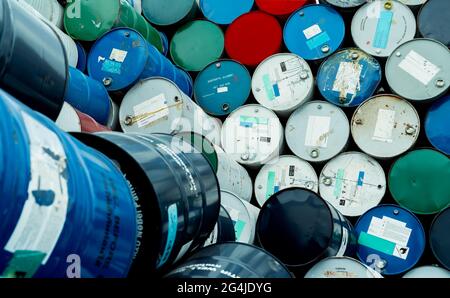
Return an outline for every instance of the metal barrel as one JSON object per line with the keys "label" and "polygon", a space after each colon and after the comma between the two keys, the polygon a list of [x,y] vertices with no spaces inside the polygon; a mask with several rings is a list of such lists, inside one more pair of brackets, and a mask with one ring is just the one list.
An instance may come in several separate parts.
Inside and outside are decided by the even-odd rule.
{"label": "metal barrel", "polygon": [[411,10],[415,13],[417,13],[421,7],[429,1],[430,0],[397,0],[411,8]]}
{"label": "metal barrel", "polygon": [[320,0],[319,3],[330,5],[336,9],[339,9],[345,11],[351,11],[356,9],[366,3],[366,0]]}
{"label": "metal barrel", "polygon": [[194,0],[144,0],[142,4],[143,14],[148,21],[156,25],[163,26],[168,26],[181,23],[193,17],[197,10],[197,2]]}
{"label": "metal barrel", "polygon": [[67,87],[66,89],[65,100],[75,108],[84,113],[87,114],[103,125],[107,124],[109,117],[111,108],[109,95],[103,84],[86,75],[76,68],[72,67],[69,67],[69,75]]}
{"label": "metal barrel", "polygon": [[131,6],[135,9],[137,13],[142,14],[142,0],[124,0],[128,2],[129,2]]}
{"label": "metal barrel", "polygon": [[320,60],[329,56],[339,49],[344,41],[345,31],[345,25],[342,16],[335,10],[331,6],[318,4],[320,5],[307,5],[294,12],[287,21],[284,28],[284,41],[289,51],[298,55],[306,60],[313,61]]}
{"label": "metal barrel", "polygon": [[450,271],[443,268],[437,267],[439,266],[432,266],[428,265],[430,266],[423,266],[417,267],[407,272],[403,277],[404,278],[450,278]]}
{"label": "metal barrel", "polygon": [[188,74],[175,67],[169,60],[157,51],[155,47],[148,43],[141,34],[134,30],[129,28],[117,28],[110,31],[97,40],[92,47],[88,57],[88,72],[91,77],[103,83],[108,91],[117,91],[127,89],[142,79],[157,76],[164,77],[172,81],[180,87],[187,94],[192,94],[192,81]]}
{"label": "metal barrel", "polygon": [[271,196],[264,204],[258,218],[256,236],[260,246],[275,255],[286,265],[292,267],[304,267],[327,257],[334,256],[353,255],[355,250],[355,239],[352,226],[340,213],[317,194],[309,190],[301,188],[287,188]]}
{"label": "metal barrel", "polygon": [[82,72],[84,73],[86,69],[87,61],[87,53],[83,46],[83,45],[80,44],[80,42],[76,42],[76,44],[78,55],[78,59],[76,67],[78,69]]}
{"label": "metal barrel", "polygon": [[235,242],[236,240],[234,226],[233,222],[229,214],[224,207],[221,206],[218,220],[213,230],[206,241],[204,242],[203,247],[226,242]]}
{"label": "metal barrel", "polygon": [[[68,63],[64,47],[60,39],[53,29],[48,25],[34,17],[20,6],[16,1],[7,0],[0,3],[0,62],[0,86],[20,99],[23,103],[53,119],[57,117],[63,104],[66,82],[68,75]],[[28,38],[31,36],[39,36],[39,39]]]}
{"label": "metal barrel", "polygon": [[405,209],[395,205],[380,205],[371,209],[361,216],[355,226],[358,244],[357,253],[358,257],[362,262],[384,275],[395,275],[403,273],[414,267],[421,257],[424,251],[426,242],[424,230],[420,221],[415,215]]}
{"label": "metal barrel", "polygon": [[321,261],[316,264],[306,273],[305,278],[383,278],[380,274],[365,264],[355,259],[347,257],[330,257]]}
{"label": "metal barrel", "polygon": [[448,1],[434,0],[429,0],[425,2],[424,0],[412,1],[424,3],[420,11],[417,19],[418,25],[418,29],[421,35],[426,38],[430,38],[438,41],[442,43],[448,47],[450,47],[450,34],[448,30],[446,30],[450,16],[450,4]]}
{"label": "metal barrel", "polygon": [[164,52],[163,43],[160,33],[146,21],[144,17],[135,10],[127,1],[119,0],[98,1],[78,0],[67,5],[65,9],[64,18],[64,24],[66,32],[75,39],[86,41],[94,41],[110,30],[115,27],[125,27],[132,28],[139,32],[148,42],[157,48],[159,52]]}
{"label": "metal barrel", "polygon": [[243,14],[248,13],[252,8],[255,0],[230,0],[226,1],[210,0],[201,0],[199,7],[206,19],[220,25],[227,25],[231,24],[234,20]]}
{"label": "metal barrel", "polygon": [[[86,146],[59,130],[54,123],[44,116],[25,107],[5,92],[0,90],[0,112],[3,116],[0,125],[0,148],[3,158],[0,168],[3,177],[0,182],[0,208],[3,212],[0,228],[0,274],[7,277],[36,277],[41,278],[86,277],[126,277],[136,250],[137,228],[136,211],[132,194],[123,176],[111,160],[102,154]],[[72,271],[71,264],[79,266],[80,272]]]}
{"label": "metal barrel", "polygon": [[450,187],[449,183],[443,183],[443,181],[450,181],[450,159],[445,155],[435,150],[429,149],[417,149],[407,153],[398,159],[392,166],[388,175],[389,190],[395,200],[403,207],[414,213],[421,214],[434,214],[440,212],[450,204]]}
{"label": "metal barrel", "polygon": [[228,243],[218,244],[206,247],[196,253],[169,273],[166,277],[171,278],[292,278],[293,276],[289,271],[278,259],[262,249],[252,245],[241,243],[233,243]]}
{"label": "metal barrel", "polygon": [[276,18],[260,11],[253,11],[242,15],[232,22],[228,27],[225,34],[225,48],[226,52],[230,58],[239,62],[249,67],[254,68],[266,58],[279,52],[282,46],[282,30],[280,24]]}
{"label": "metal barrel", "polygon": [[164,271],[174,263],[191,251],[203,244],[212,231],[217,220],[220,208],[220,194],[217,179],[211,166],[201,153],[190,148],[185,152],[187,144],[172,136],[160,134],[146,135],[111,132],[92,134],[75,134],[80,140],[102,152],[117,163],[132,187],[135,194],[139,217],[141,221],[138,234],[139,250],[130,273],[132,276]]}
{"label": "metal barrel", "polygon": [[437,260],[448,270],[450,270],[450,256],[448,252],[450,251],[450,241],[448,235],[448,228],[450,224],[450,206],[449,206],[438,214],[435,218],[432,224],[430,229],[429,236],[430,246],[433,253]]}
{"label": "metal barrel", "polygon": [[257,6],[260,10],[272,15],[285,19],[294,12],[306,4],[312,1],[306,0],[255,0]]}
{"label": "metal barrel", "polygon": [[88,133],[92,133],[104,131],[111,131],[111,129],[98,123],[97,121],[90,116],[77,110],[76,111],[76,112],[80,120],[81,127],[81,131],[84,132]]}
{"label": "metal barrel", "polygon": [[60,29],[63,29],[63,23],[64,9],[61,5],[57,0],[19,0],[19,2],[23,1],[27,3],[31,6],[37,11],[46,19],[51,23]]}
{"label": "metal barrel", "polygon": [[72,107],[71,105],[66,102],[64,102],[63,106],[59,115],[55,122],[58,127],[62,130],[68,132],[91,132],[110,131],[111,129],[98,123],[97,121],[88,115],[81,112]]}
{"label": "metal barrel", "polygon": [[211,22],[204,20],[196,20],[185,24],[176,31],[170,43],[170,55],[173,62],[184,70],[196,72],[203,70],[207,65],[221,58],[224,48],[224,36],[221,28],[217,25]]}
{"label": "metal barrel", "polygon": [[194,84],[194,94],[196,102],[208,113],[215,116],[222,116],[227,115],[245,103],[250,95],[251,83],[251,77],[249,72],[245,66],[236,61],[230,60],[218,60],[208,65],[198,74]]}
{"label": "metal barrel", "polygon": [[433,146],[444,153],[450,156],[450,131],[447,129],[450,125],[450,95],[447,95],[435,102],[430,108],[426,117],[425,122],[425,132],[428,139]]}
{"label": "metal barrel", "polygon": [[318,71],[317,78],[317,86],[322,96],[328,101],[336,105],[343,107],[356,107],[375,93],[381,83],[382,77],[382,73],[381,66],[375,58],[356,48],[352,48],[339,51],[328,58],[322,63]]}

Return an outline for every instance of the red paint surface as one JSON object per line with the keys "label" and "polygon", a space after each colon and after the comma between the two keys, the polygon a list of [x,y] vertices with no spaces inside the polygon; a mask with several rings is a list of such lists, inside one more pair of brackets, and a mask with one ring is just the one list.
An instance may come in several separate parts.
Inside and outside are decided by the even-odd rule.
{"label": "red paint surface", "polygon": [[107,127],[102,125],[97,122],[91,117],[77,110],[76,111],[76,112],[80,120],[81,126],[81,131],[84,132],[92,133],[104,131],[110,131],[112,130]]}
{"label": "red paint surface", "polygon": [[[300,8],[306,4],[311,2],[308,0],[256,0],[256,3],[260,10],[273,15],[278,16],[283,16],[287,17],[295,11]],[[313,3],[315,1],[311,1]]]}

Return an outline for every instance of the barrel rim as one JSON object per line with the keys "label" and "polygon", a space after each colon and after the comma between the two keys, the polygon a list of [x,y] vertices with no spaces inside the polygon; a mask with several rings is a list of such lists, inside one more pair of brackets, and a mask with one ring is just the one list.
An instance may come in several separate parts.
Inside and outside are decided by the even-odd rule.
{"label": "barrel rim", "polygon": [[430,248],[434,256],[445,269],[450,270],[450,262],[447,264],[444,263],[436,253],[435,250],[436,249],[434,243],[436,242],[432,241],[431,242],[432,237],[432,233],[434,226],[436,222],[440,217],[442,215],[447,212],[448,213],[450,214],[450,205],[449,205],[437,214],[434,218],[430,226],[429,233],[429,242]]}
{"label": "barrel rim", "polygon": [[448,104],[450,108],[450,94],[441,97],[434,102],[428,110],[425,117],[424,123],[425,129],[424,128],[425,134],[426,136],[431,145],[436,149],[442,153],[448,156],[450,156],[450,150],[449,152],[445,152],[444,150],[440,148],[442,146],[437,146],[435,142],[434,142],[429,135],[430,128],[429,127],[431,122],[434,122],[431,117],[431,113],[435,113],[438,109],[435,107],[438,105],[443,105]]}

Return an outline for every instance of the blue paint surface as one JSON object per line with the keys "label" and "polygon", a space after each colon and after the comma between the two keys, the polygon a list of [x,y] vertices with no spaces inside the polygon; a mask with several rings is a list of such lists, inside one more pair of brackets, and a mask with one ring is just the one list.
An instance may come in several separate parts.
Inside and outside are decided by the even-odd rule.
{"label": "blue paint surface", "polygon": [[159,268],[166,263],[171,253],[175,243],[178,226],[178,212],[177,205],[174,203],[168,207],[167,213],[168,215],[168,226],[166,244],[162,255],[158,261],[157,268]]}
{"label": "blue paint surface", "polygon": [[365,171],[364,173],[364,171],[360,171],[358,175],[357,187],[358,186],[363,186],[364,182]]}
{"label": "blue paint surface", "polygon": [[425,122],[425,130],[427,138],[434,147],[448,155],[450,155],[450,95],[447,95],[436,101],[431,107],[428,112]]}
{"label": "blue paint surface", "polygon": [[253,0],[200,0],[200,8],[206,18],[211,21],[217,24],[226,25],[231,24],[235,19],[251,10],[255,1]]}

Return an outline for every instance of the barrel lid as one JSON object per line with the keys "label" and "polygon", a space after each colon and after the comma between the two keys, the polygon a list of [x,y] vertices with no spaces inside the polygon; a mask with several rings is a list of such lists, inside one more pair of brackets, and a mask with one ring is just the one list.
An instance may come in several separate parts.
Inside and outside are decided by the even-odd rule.
{"label": "barrel lid", "polygon": [[178,29],[172,39],[170,46],[170,53],[173,61],[179,66],[188,71],[200,71],[210,63],[219,59],[222,55],[224,48],[224,36],[221,28],[211,22],[203,20],[197,20],[188,23]]}
{"label": "barrel lid", "polygon": [[222,190],[221,193],[221,205],[226,209],[232,220],[234,225],[236,240],[238,242],[249,243],[253,243],[255,235],[255,223],[247,208],[241,200],[236,196],[230,192]]}
{"label": "barrel lid", "polygon": [[302,188],[287,188],[273,195],[266,201],[261,209],[257,224],[257,239],[261,247],[278,257],[282,262],[288,266],[300,266],[308,264],[316,260],[325,253],[331,239],[333,231],[333,220],[331,212],[328,205],[320,196],[313,192]]}
{"label": "barrel lid", "polygon": [[129,28],[116,28],[107,33],[97,40],[92,47],[88,57],[88,72],[91,77],[103,83],[108,91],[117,91],[128,87],[138,80],[146,66],[149,54],[149,45],[139,32]]}
{"label": "barrel lid", "polygon": [[450,271],[444,269],[437,266],[432,266],[428,265],[430,266],[423,266],[415,268],[406,273],[403,277],[404,278],[450,278]]}
{"label": "barrel lid", "polygon": [[204,136],[194,132],[181,132],[176,134],[176,137],[179,137],[183,141],[188,143],[204,155],[211,165],[215,173],[217,173],[218,167],[218,153],[215,148],[214,144],[210,141]]}
{"label": "barrel lid", "polygon": [[348,257],[330,257],[320,261],[316,264],[306,273],[305,278],[382,278],[382,276],[372,269],[358,260]]}
{"label": "barrel lid", "polygon": [[94,41],[113,27],[119,15],[120,5],[120,0],[97,1],[80,0],[69,4],[65,7],[64,18],[64,26],[67,33],[71,36],[76,39],[87,41]]}
{"label": "barrel lid", "polygon": [[308,3],[308,0],[256,0],[256,3],[259,9],[269,14],[277,16],[285,16],[289,15],[296,10]]}
{"label": "barrel lid", "polygon": [[144,0],[142,3],[143,14],[151,23],[162,26],[166,26],[174,24],[184,19],[190,12],[193,8],[195,4],[195,0]]}
{"label": "barrel lid", "polygon": [[246,102],[250,93],[250,87],[251,77],[247,69],[243,65],[236,61],[230,60],[220,60],[212,63],[205,67],[198,75],[194,84],[194,92],[197,103],[208,113],[217,116],[227,115]]}
{"label": "barrel lid", "polygon": [[380,84],[382,76],[381,66],[376,59],[357,48],[352,48],[339,51],[328,58],[322,63],[318,71],[317,78],[317,83],[319,91],[326,100],[336,105],[344,107],[353,107],[357,106],[374,94]]}
{"label": "barrel lid", "polygon": [[301,8],[291,15],[285,25],[284,32],[284,41],[289,51],[298,55],[306,60],[319,60],[331,55],[340,47],[344,39],[345,33],[345,25],[342,16],[330,6],[320,5],[308,5]]}
{"label": "barrel lid", "polygon": [[266,58],[276,53],[280,50],[282,43],[282,30],[280,25],[276,18],[259,11],[252,11],[237,18],[228,28],[225,35],[225,46],[227,54],[233,59],[238,61],[247,66],[251,67],[255,67]]}
{"label": "barrel lid", "polygon": [[63,130],[67,132],[81,132],[81,122],[76,110],[69,104],[66,102],[64,102],[61,110],[58,117],[55,122],[58,127]]}
{"label": "barrel lid", "polygon": [[389,173],[389,189],[394,199],[403,207],[417,214],[433,214],[442,210],[450,204],[450,184],[445,182],[450,180],[450,159],[443,154],[435,150],[429,149],[420,149],[410,152],[399,158],[393,165]]}
{"label": "barrel lid", "polygon": [[392,158],[405,152],[411,148],[416,142],[419,136],[420,130],[420,119],[418,113],[412,104],[398,96],[390,95],[377,95],[367,100],[359,106],[353,115],[351,122],[351,132],[354,140],[358,147],[364,152],[376,158]]}
{"label": "barrel lid", "polygon": [[399,46],[392,54],[389,58],[386,63],[385,75],[390,88],[397,94],[411,101],[428,101],[436,98],[444,94],[450,87],[450,51],[446,46],[434,40],[428,39],[414,39]]}
{"label": "barrel lid", "polygon": [[374,266],[384,275],[393,275],[400,274],[407,271],[415,266],[424,252],[426,240],[424,230],[420,221],[415,215],[405,209],[395,205],[380,205],[369,210],[359,218],[355,226],[355,231],[358,239],[357,256],[364,263],[369,266]]}
{"label": "barrel lid", "polygon": [[347,144],[350,134],[350,130],[348,118],[340,108],[326,101],[312,101],[304,104],[291,114],[287,122],[285,132],[287,145],[295,155],[310,162],[322,162],[330,159],[342,152]]}
{"label": "barrel lid", "polygon": [[450,111],[450,95],[447,95],[434,103],[430,108],[427,115],[425,122],[425,130],[427,137],[430,142],[434,147],[448,155],[450,155],[450,117],[449,119]]}
{"label": "barrel lid", "polygon": [[358,7],[367,2],[365,1],[367,0],[322,0],[322,2],[341,8],[353,8]]}
{"label": "barrel lid", "polygon": [[254,4],[254,0],[229,0],[225,1],[221,0],[200,0],[200,8],[205,17],[209,20],[217,24],[226,25],[231,24],[235,19],[251,10]]}
{"label": "barrel lid", "polygon": [[409,7],[397,1],[385,0],[378,0],[369,2],[360,8],[355,14],[352,20],[351,27],[351,34],[356,45],[364,51],[376,57],[388,57],[394,50],[397,46],[409,40],[413,39],[416,33],[416,23],[414,14]]}
{"label": "barrel lid", "polygon": [[[448,21],[450,18],[450,1],[434,0],[428,0],[422,8],[418,16],[418,28],[422,36],[428,38],[434,39],[441,42],[448,47],[450,47],[450,32],[445,28],[448,28]],[[418,1],[419,2],[426,2],[424,1]]]}
{"label": "barrel lid", "polygon": [[432,224],[430,231],[430,245],[434,255],[438,260],[446,269],[450,270],[450,257],[449,253],[450,249],[450,238],[448,237],[449,233],[450,221],[450,207],[448,207],[436,216]]}

